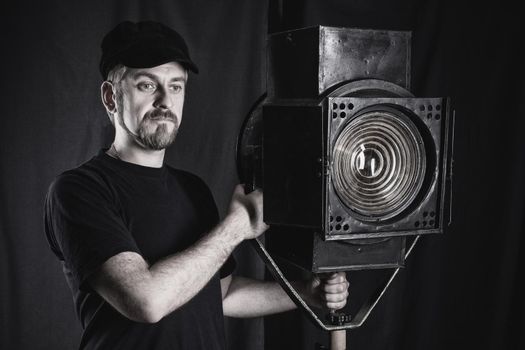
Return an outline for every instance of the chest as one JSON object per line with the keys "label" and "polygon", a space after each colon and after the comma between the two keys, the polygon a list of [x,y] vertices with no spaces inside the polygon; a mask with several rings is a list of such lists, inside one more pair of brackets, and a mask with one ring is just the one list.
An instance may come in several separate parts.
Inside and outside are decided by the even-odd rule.
{"label": "chest", "polygon": [[175,180],[142,179],[142,180],[123,184],[118,190],[118,204],[123,220],[136,242],[143,256],[151,263],[164,257],[186,249],[195,242],[214,225],[214,215],[207,204],[206,199],[198,195],[199,190],[185,187]]}

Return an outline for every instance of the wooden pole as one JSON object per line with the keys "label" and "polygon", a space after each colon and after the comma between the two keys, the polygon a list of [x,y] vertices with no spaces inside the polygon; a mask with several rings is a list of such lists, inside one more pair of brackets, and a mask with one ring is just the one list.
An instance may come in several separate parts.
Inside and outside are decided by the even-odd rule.
{"label": "wooden pole", "polygon": [[340,330],[336,331],[331,331],[330,334],[330,350],[346,350],[346,330]]}

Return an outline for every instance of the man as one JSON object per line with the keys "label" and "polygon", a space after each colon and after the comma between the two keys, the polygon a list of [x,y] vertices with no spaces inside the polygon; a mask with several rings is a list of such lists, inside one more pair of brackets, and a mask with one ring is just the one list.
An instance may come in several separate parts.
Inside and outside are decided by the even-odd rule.
{"label": "man", "polygon": [[[112,146],[77,168],[59,175],[50,187],[45,206],[45,222],[46,234],[52,250],[63,263],[64,272],[74,295],[76,310],[84,329],[80,349],[225,349],[223,315],[237,317],[253,317],[294,309],[294,304],[277,284],[231,276],[235,263],[230,256],[235,247],[244,240],[257,237],[268,228],[262,220],[262,193],[256,191],[246,195],[242,186],[235,187],[227,216],[220,222],[212,195],[206,185],[196,176],[163,164],[165,150],[174,140],[181,122],[188,71],[199,72],[190,58],[186,44],[179,34],[157,22],[123,22],[106,35],[102,43],[102,57],[100,67],[104,80],[101,89],[102,101],[115,128],[115,138]],[[295,284],[303,296],[312,303],[333,309],[342,308],[346,302],[348,284],[343,274],[334,274],[321,283],[318,278]]]}

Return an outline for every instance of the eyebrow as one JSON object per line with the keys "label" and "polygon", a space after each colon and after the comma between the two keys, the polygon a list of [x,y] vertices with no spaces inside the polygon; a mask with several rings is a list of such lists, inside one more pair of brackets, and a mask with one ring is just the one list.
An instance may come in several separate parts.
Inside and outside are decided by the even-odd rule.
{"label": "eyebrow", "polygon": [[[153,80],[158,80],[158,77],[155,75],[148,72],[140,71],[139,71],[132,74],[132,78],[135,80],[139,79],[141,77],[147,77]],[[182,76],[177,76],[179,77],[174,77],[170,79],[170,82],[182,81],[184,82],[186,81],[186,77]]]}

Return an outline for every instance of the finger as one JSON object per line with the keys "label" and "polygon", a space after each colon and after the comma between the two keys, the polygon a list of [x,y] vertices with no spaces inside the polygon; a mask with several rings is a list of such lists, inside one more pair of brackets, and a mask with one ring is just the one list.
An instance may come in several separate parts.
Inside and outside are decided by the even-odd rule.
{"label": "finger", "polygon": [[327,284],[338,284],[346,282],[346,276],[343,274],[339,274],[338,272],[338,274],[333,276],[332,278],[326,279],[323,281]]}
{"label": "finger", "polygon": [[342,308],[346,305],[346,299],[345,301],[337,302],[336,303],[332,302],[327,303],[326,306],[329,309],[334,310],[338,310]]}
{"label": "finger", "polygon": [[344,272],[330,272],[332,273],[327,273],[323,274],[323,277],[326,279],[332,279],[340,277],[346,278],[346,273]]}
{"label": "finger", "polygon": [[345,301],[347,298],[349,294],[347,291],[343,291],[345,292],[334,294],[324,294],[322,295],[322,299],[326,302],[336,302],[334,303]]}
{"label": "finger", "polygon": [[348,288],[348,283],[346,282],[342,282],[344,283],[334,284],[324,284],[322,287],[323,292],[328,293],[334,294],[335,293],[341,293],[347,290]]}
{"label": "finger", "polygon": [[237,195],[244,195],[245,193],[244,185],[242,184],[237,184],[234,189],[234,194]]}
{"label": "finger", "polygon": [[259,204],[262,205],[263,201],[263,192],[259,190],[255,190],[249,194],[250,197],[254,202]]}

